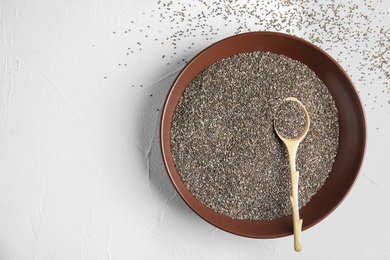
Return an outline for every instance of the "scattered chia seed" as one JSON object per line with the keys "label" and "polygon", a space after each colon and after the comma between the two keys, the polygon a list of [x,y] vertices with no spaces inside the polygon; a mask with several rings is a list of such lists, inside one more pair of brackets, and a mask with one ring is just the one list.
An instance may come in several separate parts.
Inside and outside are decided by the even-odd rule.
{"label": "scattered chia seed", "polygon": [[251,52],[238,54],[217,62],[208,67],[191,82],[182,95],[174,113],[171,129],[171,145],[173,160],[180,176],[187,188],[202,204],[223,215],[238,219],[263,220],[272,220],[291,214],[291,207],[289,199],[291,187],[288,156],[285,146],[275,133],[273,126],[274,113],[283,99],[290,96],[296,97],[304,104],[310,116],[311,124],[309,132],[300,145],[297,157],[297,168],[300,172],[299,189],[299,208],[307,204],[325,182],[332,168],[338,147],[339,128],[338,123],[338,113],[333,98],[324,84],[306,65],[282,55],[262,52]]}
{"label": "scattered chia seed", "polygon": [[274,124],[280,135],[285,138],[290,139],[297,137],[305,130],[306,120],[304,112],[298,103],[294,101],[289,100],[287,101],[283,101],[277,109],[276,112]]}
{"label": "scattered chia seed", "polygon": [[[146,50],[156,47],[166,56],[159,61],[161,65],[166,65],[164,70],[171,72],[179,69],[205,46],[231,35],[253,31],[276,31],[295,35],[313,43],[330,54],[346,69],[358,89],[362,90],[361,97],[372,101],[372,94],[369,98],[365,92],[369,90],[384,94],[371,108],[386,109],[388,114],[390,107],[386,102],[389,98],[390,90],[390,29],[388,21],[389,11],[384,0],[343,1],[339,0],[315,1],[309,5],[303,0],[269,1],[265,4],[259,0],[247,1],[234,1],[230,0],[212,1],[201,0],[187,1],[158,0],[153,4],[148,6],[148,11],[138,19],[131,18],[128,22],[127,33],[122,33],[126,27],[116,29],[116,35],[127,35],[131,52],[123,51],[124,56],[118,62],[123,64],[132,62],[132,67],[142,69],[135,61]],[[189,49],[195,39],[197,44]],[[142,49],[138,43],[142,39]],[[144,24],[147,18],[151,23]],[[160,28],[170,28],[164,31]],[[180,60],[185,57],[185,61]]]}

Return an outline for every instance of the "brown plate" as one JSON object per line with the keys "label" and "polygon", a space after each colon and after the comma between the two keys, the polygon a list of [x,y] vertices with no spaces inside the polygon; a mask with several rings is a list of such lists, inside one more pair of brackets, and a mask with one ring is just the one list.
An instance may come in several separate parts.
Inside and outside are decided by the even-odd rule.
{"label": "brown plate", "polygon": [[307,229],[318,223],[332,212],[344,199],[352,187],[357,176],[363,159],[366,135],[364,113],[359,98],[349,77],[336,61],[323,51],[314,45],[294,36],[273,32],[251,32],[229,37],[214,44],[202,51],[185,66],[173,84],[166,100],[162,115],[161,130],[161,141],[162,153],[166,168],[173,183],[180,195],[185,201],[197,214],[210,223],[226,231],[239,235],[258,238],[274,238],[293,234],[292,217],[288,216],[270,221],[257,221],[233,219],[215,212],[200,203],[184,185],[175,167],[172,157],[170,143],[170,129],[175,108],[184,90],[197,75],[210,65],[220,60],[242,52],[264,51],[284,55],[303,63],[313,70],[325,84],[334,98],[339,112],[339,123],[340,131],[338,151],[333,168],[328,178],[323,186],[311,200],[300,211],[300,215],[303,220],[303,230]]}

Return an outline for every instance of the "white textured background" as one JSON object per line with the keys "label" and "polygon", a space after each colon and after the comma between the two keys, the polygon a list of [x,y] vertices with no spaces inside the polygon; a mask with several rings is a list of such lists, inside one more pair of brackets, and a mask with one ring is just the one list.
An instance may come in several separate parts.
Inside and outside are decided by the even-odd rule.
{"label": "white textured background", "polygon": [[[0,0],[0,259],[295,259],[390,259],[389,189],[390,177],[389,167],[390,99],[389,89],[390,31],[389,21],[390,1],[293,1],[197,1],[53,0]],[[303,252],[293,252],[292,237],[264,240],[244,238],[224,232],[210,225],[191,211],[176,193],[164,169],[159,148],[158,129],[162,105],[171,84],[182,67],[198,52],[212,43],[231,35],[252,30],[279,31],[296,35],[314,43],[339,61],[352,78],[360,95],[366,113],[368,136],[365,161],[356,184],[344,202],[326,219],[302,234]]]}

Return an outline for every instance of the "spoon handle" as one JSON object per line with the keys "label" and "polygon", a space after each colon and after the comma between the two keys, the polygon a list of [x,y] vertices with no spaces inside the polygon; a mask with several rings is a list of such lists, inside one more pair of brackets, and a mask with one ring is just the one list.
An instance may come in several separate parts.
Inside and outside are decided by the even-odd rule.
{"label": "spoon handle", "polygon": [[290,197],[290,199],[292,207],[293,223],[294,233],[294,247],[295,251],[299,252],[303,249],[302,248],[300,240],[300,236],[302,227],[302,224],[303,220],[299,218],[298,197],[298,188],[299,172],[297,171],[293,171],[295,172],[291,172],[292,186],[292,194]]}

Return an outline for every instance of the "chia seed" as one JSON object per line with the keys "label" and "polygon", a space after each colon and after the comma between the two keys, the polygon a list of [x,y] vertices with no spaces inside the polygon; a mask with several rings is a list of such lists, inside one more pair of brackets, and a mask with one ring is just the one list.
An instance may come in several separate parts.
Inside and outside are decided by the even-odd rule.
{"label": "chia seed", "polygon": [[290,96],[298,98],[305,105],[311,120],[310,130],[299,146],[297,157],[297,169],[300,173],[299,186],[299,208],[305,206],[324,184],[332,168],[337,153],[339,132],[338,115],[334,100],[324,83],[306,65],[285,56],[267,52],[251,52],[238,54],[214,63],[198,75],[189,85],[181,96],[173,117],[171,129],[171,144],[172,156],[179,175],[190,192],[204,205],[218,213],[236,219],[263,220],[272,220],[291,214],[290,196],[291,186],[288,155],[285,146],[277,136],[273,127],[275,111],[283,99]]}

